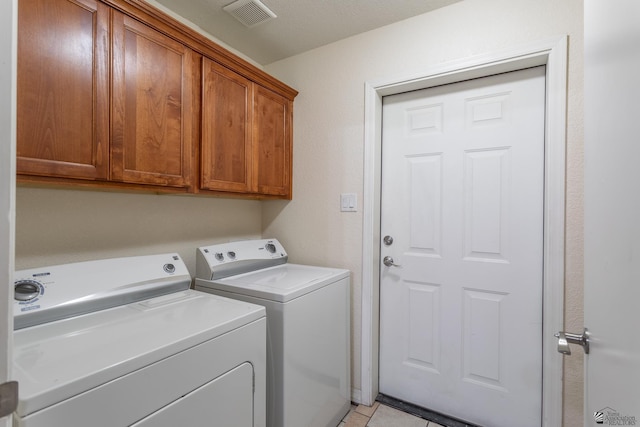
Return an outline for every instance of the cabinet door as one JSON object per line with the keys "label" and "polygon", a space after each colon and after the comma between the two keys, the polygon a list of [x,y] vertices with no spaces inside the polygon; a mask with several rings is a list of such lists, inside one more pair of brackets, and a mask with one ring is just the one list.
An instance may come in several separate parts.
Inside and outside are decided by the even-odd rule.
{"label": "cabinet door", "polygon": [[200,188],[210,190],[244,192],[251,192],[251,187],[251,114],[252,82],[208,59],[203,57],[202,87],[201,179]]}
{"label": "cabinet door", "polygon": [[20,0],[18,14],[17,137],[17,174],[90,179],[106,179],[108,175],[108,71],[107,62],[109,58],[108,32],[109,8],[96,0]]}
{"label": "cabinet door", "polygon": [[253,130],[253,138],[254,144],[253,155],[254,163],[253,168],[255,177],[257,192],[266,195],[282,196],[286,198],[291,198],[292,150],[292,133],[291,129],[292,113],[292,102],[273,92],[255,84]]}
{"label": "cabinet door", "polygon": [[184,45],[125,15],[113,11],[113,43],[111,125],[112,138],[111,143],[111,179],[117,181],[178,187],[189,187],[192,181],[191,170],[192,157],[193,77],[192,51]]}

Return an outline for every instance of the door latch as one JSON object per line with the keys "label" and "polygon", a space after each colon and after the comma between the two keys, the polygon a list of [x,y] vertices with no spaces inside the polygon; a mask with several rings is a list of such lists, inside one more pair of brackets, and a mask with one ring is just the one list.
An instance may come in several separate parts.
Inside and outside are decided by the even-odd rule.
{"label": "door latch", "polygon": [[0,385],[0,418],[8,416],[12,414],[17,409],[18,401],[18,381],[10,381]]}
{"label": "door latch", "polygon": [[383,264],[388,267],[402,267],[399,265],[394,263],[394,261],[392,257],[390,256],[385,256],[383,260]]}
{"label": "door latch", "polygon": [[568,344],[576,344],[582,346],[585,354],[589,354],[590,347],[589,344],[589,339],[590,335],[586,327],[581,335],[577,334],[569,333],[561,331],[553,335],[558,339],[558,345],[557,350],[561,353],[567,355],[571,355],[571,350]]}

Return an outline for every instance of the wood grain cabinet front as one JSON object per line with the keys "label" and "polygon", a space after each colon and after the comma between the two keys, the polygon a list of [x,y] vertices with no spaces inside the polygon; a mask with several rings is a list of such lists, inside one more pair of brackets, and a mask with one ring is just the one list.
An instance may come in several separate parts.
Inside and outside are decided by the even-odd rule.
{"label": "wood grain cabinet front", "polygon": [[251,81],[205,57],[202,62],[202,124],[200,154],[200,188],[205,190],[247,193],[252,192],[252,132],[251,121],[252,113],[251,104],[253,93],[253,85]]}
{"label": "wood grain cabinet front", "polygon": [[182,44],[124,14],[114,11],[112,28],[113,51],[112,72],[111,129],[111,180],[133,183],[178,187],[190,187],[192,180],[192,122],[193,118],[192,103],[193,90],[192,51]]}
{"label": "wood grain cabinet front", "polygon": [[108,188],[147,189],[153,191],[205,193],[254,198],[291,198],[292,106],[296,91],[147,4],[136,0],[20,0],[18,14],[18,77],[17,170],[19,182],[47,182]]}
{"label": "wood grain cabinet front", "polygon": [[285,98],[253,82],[207,58],[203,58],[201,162],[200,189],[205,190],[245,193],[258,197],[291,198],[291,147],[292,141],[291,128],[292,102]]}
{"label": "wood grain cabinet front", "polygon": [[19,0],[18,5],[19,19],[17,81],[17,173],[38,176],[73,178],[87,180],[104,180],[108,178],[109,164],[109,89],[108,70],[109,52],[108,33],[110,8],[96,0]]}
{"label": "wood grain cabinet front", "polygon": [[270,90],[256,85],[254,93],[253,109],[254,171],[257,192],[264,195],[268,195],[291,199],[292,195],[292,131],[291,127],[293,102]]}

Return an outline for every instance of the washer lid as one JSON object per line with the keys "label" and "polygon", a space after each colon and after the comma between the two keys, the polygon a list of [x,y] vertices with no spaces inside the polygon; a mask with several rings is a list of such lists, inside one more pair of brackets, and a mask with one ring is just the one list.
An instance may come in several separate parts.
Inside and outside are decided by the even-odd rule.
{"label": "washer lid", "polygon": [[289,263],[213,281],[199,280],[195,281],[197,287],[216,289],[279,302],[287,302],[341,279],[349,276],[349,270],[293,264]]}
{"label": "washer lid", "polygon": [[22,329],[14,332],[14,351],[13,378],[20,383],[18,413],[22,417],[86,391],[240,327],[265,316],[264,307],[191,290],[187,290],[147,300],[58,321]]}

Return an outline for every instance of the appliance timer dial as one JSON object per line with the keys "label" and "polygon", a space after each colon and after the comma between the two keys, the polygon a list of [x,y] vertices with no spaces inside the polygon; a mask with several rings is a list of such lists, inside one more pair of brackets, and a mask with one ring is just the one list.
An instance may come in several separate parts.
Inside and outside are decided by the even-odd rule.
{"label": "appliance timer dial", "polygon": [[268,252],[273,254],[274,253],[276,252],[276,246],[272,243],[267,243],[265,246],[265,248]]}
{"label": "appliance timer dial", "polygon": [[14,299],[21,302],[27,302],[32,300],[39,296],[43,288],[42,284],[35,280],[26,279],[28,280],[19,280],[15,282],[14,287]]}

